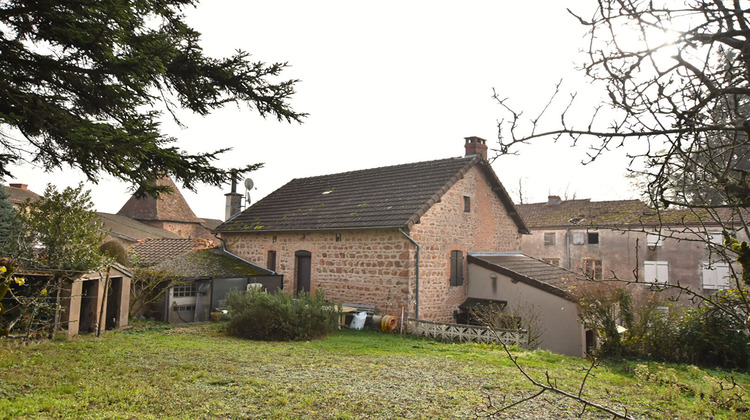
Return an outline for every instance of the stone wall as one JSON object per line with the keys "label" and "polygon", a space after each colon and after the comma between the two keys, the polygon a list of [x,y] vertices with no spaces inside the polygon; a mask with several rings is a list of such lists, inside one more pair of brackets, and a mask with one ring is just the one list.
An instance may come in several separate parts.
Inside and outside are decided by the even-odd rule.
{"label": "stone wall", "polygon": [[[468,280],[466,257],[470,251],[520,251],[520,236],[517,225],[508,215],[504,207],[478,168],[473,166],[421,219],[419,224],[414,225],[409,233],[421,247],[420,276],[420,302],[419,315],[420,319],[454,323],[453,313],[466,298],[466,287]],[[462,251],[464,259],[463,265],[464,277],[463,285],[454,287],[450,286],[450,253],[454,250]],[[464,197],[469,197],[471,206],[470,212],[465,212]]]}
{"label": "stone wall", "polygon": [[400,315],[400,307],[408,307],[414,275],[414,246],[397,230],[375,229],[313,232],[288,232],[240,234],[223,233],[222,237],[226,240],[227,248],[233,253],[255,264],[268,267],[269,251],[274,251],[276,256],[276,272],[284,276],[284,290],[293,294],[297,291],[296,259],[295,254],[298,250],[311,252],[311,291],[323,289],[328,299],[338,303],[365,304],[376,305],[376,312]]}

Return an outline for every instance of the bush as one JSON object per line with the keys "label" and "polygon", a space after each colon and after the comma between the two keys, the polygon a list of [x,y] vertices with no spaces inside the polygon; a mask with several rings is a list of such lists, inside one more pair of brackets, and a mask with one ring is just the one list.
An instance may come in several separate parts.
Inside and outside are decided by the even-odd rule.
{"label": "bush", "polygon": [[314,294],[300,293],[297,299],[293,299],[290,295],[282,292],[273,294],[253,290],[246,292],[232,292],[226,296],[231,318],[228,325],[228,334],[235,336],[252,340],[283,341],[309,340],[323,337],[331,333],[338,325],[339,309],[325,301],[324,294],[321,290],[317,290]]}
{"label": "bush", "polygon": [[[682,326],[682,340],[689,349],[685,353],[688,358],[684,362],[730,368],[747,369],[750,365],[750,338],[745,332],[745,327],[739,319],[748,319],[747,314],[742,312],[741,297],[736,289],[731,289],[718,292],[712,296],[713,301],[722,305],[718,306],[705,304],[696,309],[690,311]],[[730,309],[740,314],[726,312]],[[743,290],[746,295],[748,290]]]}

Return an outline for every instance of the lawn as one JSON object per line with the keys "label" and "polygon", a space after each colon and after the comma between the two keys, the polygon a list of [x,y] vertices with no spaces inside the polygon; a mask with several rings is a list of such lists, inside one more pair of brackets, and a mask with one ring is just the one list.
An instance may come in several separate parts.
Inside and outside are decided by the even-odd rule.
{"label": "lawn", "polygon": [[[101,338],[87,336],[26,345],[0,344],[0,418],[120,418],[124,419],[205,418],[473,418],[487,407],[488,395],[497,403],[514,401],[534,392],[498,346],[440,343],[418,338],[403,338],[374,331],[342,331],[324,340],[309,342],[255,342],[225,336],[221,322],[185,327],[171,327],[159,324],[141,324],[128,330],[108,333]],[[687,366],[640,362],[617,362],[600,366],[588,383],[583,395],[639,418],[746,418],[750,395],[737,389],[720,391],[729,373]],[[539,380],[548,371],[560,387],[576,393],[589,362],[541,351],[516,351],[517,359]],[[519,405],[498,415],[502,418],[576,418],[581,406],[552,395]],[[732,374],[736,381],[747,388],[750,378],[747,374]],[[588,409],[585,418],[608,418]]]}

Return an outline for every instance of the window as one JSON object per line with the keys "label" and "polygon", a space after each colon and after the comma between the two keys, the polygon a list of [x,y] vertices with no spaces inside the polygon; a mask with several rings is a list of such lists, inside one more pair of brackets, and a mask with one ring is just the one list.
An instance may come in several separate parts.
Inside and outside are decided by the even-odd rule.
{"label": "window", "polygon": [[549,233],[544,233],[544,245],[547,246],[552,246],[556,244],[556,235],[553,231]]}
{"label": "window", "polygon": [[471,211],[471,197],[467,196],[464,196],[463,199],[463,208],[465,213],[470,213]]}
{"label": "window", "polygon": [[196,311],[195,310],[196,305],[173,305],[171,309],[175,312]]}
{"label": "window", "polygon": [[583,232],[573,232],[572,235],[572,243],[575,245],[583,245],[585,242],[585,233]]}
{"label": "window", "polygon": [[713,245],[716,246],[720,247],[724,245],[724,238],[722,232],[708,232],[707,237],[708,242]]}
{"label": "window", "polygon": [[459,286],[463,284],[463,255],[462,251],[456,250],[451,251],[450,258],[450,286]]}
{"label": "window", "polygon": [[584,275],[589,278],[596,280],[602,280],[602,261],[598,259],[590,259],[588,258],[583,260],[583,267]]}
{"label": "window", "polygon": [[707,263],[703,263],[702,272],[702,284],[704,289],[724,289],[729,287],[730,271],[729,263],[715,263],[711,264]]}
{"label": "window", "polygon": [[597,232],[590,232],[587,234],[588,244],[598,244],[599,242],[599,233]]}
{"label": "window", "polygon": [[542,261],[555,266],[560,266],[560,259],[558,258],[543,258]]}
{"label": "window", "polygon": [[668,284],[668,275],[669,269],[667,261],[644,261],[644,282],[651,283]]}
{"label": "window", "polygon": [[655,232],[656,233],[648,233],[647,236],[647,246],[650,247],[654,247],[661,246],[661,236],[660,234]]}
{"label": "window", "polygon": [[275,250],[269,250],[267,256],[267,262],[266,267],[267,269],[275,272],[276,270],[276,266],[277,254]]}
{"label": "window", "polygon": [[191,284],[179,285],[173,287],[173,291],[172,293],[173,297],[189,297],[196,296],[196,289],[195,282]]}

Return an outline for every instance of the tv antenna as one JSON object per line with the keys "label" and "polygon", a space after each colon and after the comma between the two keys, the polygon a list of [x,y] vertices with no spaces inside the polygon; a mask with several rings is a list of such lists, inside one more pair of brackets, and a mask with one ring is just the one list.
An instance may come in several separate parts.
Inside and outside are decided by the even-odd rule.
{"label": "tv antenna", "polygon": [[249,207],[251,202],[250,195],[250,191],[254,186],[254,182],[249,178],[248,178],[244,180],[244,185],[246,190],[245,193],[245,204],[248,208]]}

